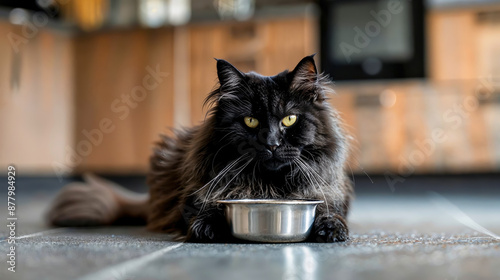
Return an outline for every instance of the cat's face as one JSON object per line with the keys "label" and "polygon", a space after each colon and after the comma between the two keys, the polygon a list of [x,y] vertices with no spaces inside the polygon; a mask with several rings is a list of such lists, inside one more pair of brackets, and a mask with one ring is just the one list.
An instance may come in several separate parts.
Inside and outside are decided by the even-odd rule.
{"label": "cat's face", "polygon": [[313,146],[317,140],[318,128],[320,120],[317,104],[323,102],[319,89],[315,86],[317,77],[316,67],[312,57],[305,57],[292,72],[286,71],[271,77],[266,77],[253,73],[242,73],[225,61],[219,60],[217,64],[221,87],[216,106],[217,129],[222,139],[221,143],[233,146],[239,155],[248,154],[261,166],[270,170],[278,170],[289,165],[307,152],[307,147]]}

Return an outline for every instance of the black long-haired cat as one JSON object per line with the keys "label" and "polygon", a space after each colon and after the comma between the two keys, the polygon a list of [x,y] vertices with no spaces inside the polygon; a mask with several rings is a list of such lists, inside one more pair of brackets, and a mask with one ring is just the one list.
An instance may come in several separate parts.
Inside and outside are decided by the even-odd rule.
{"label": "black long-haired cat", "polygon": [[348,237],[346,218],[353,190],[344,170],[348,148],[347,139],[341,127],[339,118],[327,101],[327,95],[331,90],[327,79],[318,74],[312,55],[301,60],[293,71],[285,71],[275,76],[268,77],[253,73],[242,73],[225,60],[217,60],[217,70],[220,86],[207,96],[206,103],[213,105],[204,124],[177,132],[174,138],[163,136],[154,148],[147,182],[150,187],[149,196],[140,196],[129,192],[112,183],[93,176],[86,176],[86,183],[75,183],[64,188],[54,202],[49,213],[49,220],[54,225],[63,226],[112,224],[119,221],[146,220],[149,229],[177,234],[195,242],[226,242],[231,240],[230,232],[223,214],[223,208],[215,201],[223,199],[260,198],[302,199],[325,200],[318,207],[310,241],[325,242],[345,241]]}

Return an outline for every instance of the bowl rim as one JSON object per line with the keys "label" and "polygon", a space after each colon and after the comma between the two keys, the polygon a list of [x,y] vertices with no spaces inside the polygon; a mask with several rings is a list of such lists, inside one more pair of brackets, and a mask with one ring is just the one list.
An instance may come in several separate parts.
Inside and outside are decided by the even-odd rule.
{"label": "bowl rim", "polygon": [[276,204],[295,205],[299,205],[320,204],[325,202],[323,200],[301,199],[246,199],[227,199],[225,200],[219,200],[215,201],[218,203],[225,204]]}

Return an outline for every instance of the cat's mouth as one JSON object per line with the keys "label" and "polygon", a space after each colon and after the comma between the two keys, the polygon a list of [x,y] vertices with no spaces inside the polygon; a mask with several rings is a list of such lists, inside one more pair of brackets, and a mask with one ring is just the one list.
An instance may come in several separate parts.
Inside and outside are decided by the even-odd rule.
{"label": "cat's mouth", "polygon": [[300,149],[289,147],[282,147],[284,148],[279,148],[274,152],[266,151],[265,155],[261,158],[263,166],[270,170],[274,171],[290,165],[294,159],[300,156]]}
{"label": "cat's mouth", "polygon": [[270,170],[271,170],[275,171],[287,166],[290,165],[291,161],[283,161],[272,158],[268,160],[262,162],[263,166]]}

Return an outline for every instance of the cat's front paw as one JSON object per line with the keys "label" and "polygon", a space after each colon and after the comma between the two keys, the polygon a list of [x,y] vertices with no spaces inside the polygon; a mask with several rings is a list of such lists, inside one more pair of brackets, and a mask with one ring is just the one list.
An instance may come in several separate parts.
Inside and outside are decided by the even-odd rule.
{"label": "cat's front paw", "polygon": [[228,227],[225,221],[218,221],[211,219],[195,219],[191,225],[187,236],[186,241],[190,242],[203,243],[220,243],[229,242],[231,239],[231,235]]}
{"label": "cat's front paw", "polygon": [[315,220],[313,231],[311,238],[311,241],[322,243],[342,242],[348,240],[349,233],[348,228],[345,221],[341,216],[337,215],[329,215],[325,216],[319,217]]}

